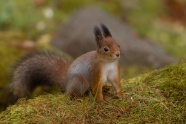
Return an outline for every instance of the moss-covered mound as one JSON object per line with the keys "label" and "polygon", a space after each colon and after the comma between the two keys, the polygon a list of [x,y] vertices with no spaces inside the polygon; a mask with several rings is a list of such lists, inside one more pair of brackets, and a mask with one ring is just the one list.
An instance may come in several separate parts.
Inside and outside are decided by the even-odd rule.
{"label": "moss-covered mound", "polygon": [[181,64],[168,67],[131,79],[127,81],[122,80],[123,88],[124,92],[129,96],[124,100],[115,99],[113,95],[110,94],[114,91],[104,93],[105,99],[105,103],[102,104],[94,102],[94,98],[90,95],[81,101],[71,100],[65,95],[60,93],[52,94],[42,95],[33,99],[26,100],[22,99],[15,105],[8,107],[7,110],[0,113],[0,123],[9,124],[16,123],[14,124],[27,123],[43,123],[41,124],[50,123],[66,123],[70,124],[85,123],[118,123],[116,124],[125,123],[186,123],[186,85],[186,63]]}

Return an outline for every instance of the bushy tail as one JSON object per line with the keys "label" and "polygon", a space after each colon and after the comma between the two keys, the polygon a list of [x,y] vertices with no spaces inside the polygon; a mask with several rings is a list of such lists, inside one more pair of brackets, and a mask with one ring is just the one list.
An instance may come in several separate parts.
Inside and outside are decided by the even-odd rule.
{"label": "bushy tail", "polygon": [[65,59],[64,58],[64,57],[57,53],[51,52],[41,52],[33,54],[32,54],[21,60],[18,64],[13,74],[13,79],[11,85],[10,83],[10,87],[12,98],[11,102],[16,102],[18,98],[27,96],[28,95],[38,86],[52,86],[58,84],[56,85],[66,86],[67,73],[70,63],[70,62]]}

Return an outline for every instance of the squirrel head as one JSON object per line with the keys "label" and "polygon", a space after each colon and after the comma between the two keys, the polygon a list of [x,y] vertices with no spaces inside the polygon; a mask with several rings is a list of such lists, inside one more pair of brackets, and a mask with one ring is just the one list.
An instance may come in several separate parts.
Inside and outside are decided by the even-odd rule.
{"label": "squirrel head", "polygon": [[94,32],[96,40],[97,48],[97,52],[100,58],[101,59],[107,61],[114,61],[119,59],[120,57],[120,47],[117,43],[113,38],[108,28],[103,24],[101,24],[101,28],[103,33],[103,36],[100,29],[98,26],[95,26],[94,28]]}

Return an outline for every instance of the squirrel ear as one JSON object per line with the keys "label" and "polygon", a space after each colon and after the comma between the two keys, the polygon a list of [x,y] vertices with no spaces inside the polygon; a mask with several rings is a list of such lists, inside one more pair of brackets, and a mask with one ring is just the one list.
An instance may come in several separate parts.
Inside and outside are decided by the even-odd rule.
{"label": "squirrel ear", "polygon": [[103,38],[102,34],[100,30],[96,25],[94,28],[94,33],[95,35],[98,48],[100,48],[102,45],[102,38]]}
{"label": "squirrel ear", "polygon": [[112,37],[112,36],[108,28],[103,24],[101,24],[102,32],[103,30],[103,35],[106,37]]}

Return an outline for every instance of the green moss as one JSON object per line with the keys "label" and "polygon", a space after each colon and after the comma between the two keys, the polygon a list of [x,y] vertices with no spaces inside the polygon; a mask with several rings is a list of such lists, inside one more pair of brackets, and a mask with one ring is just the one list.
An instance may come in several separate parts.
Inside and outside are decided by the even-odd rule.
{"label": "green moss", "polygon": [[175,66],[164,68],[164,69],[160,71],[156,71],[151,74],[151,76],[145,79],[144,82],[148,84],[152,85],[158,89],[160,89],[161,93],[166,99],[169,103],[167,106],[167,107],[172,109],[168,110],[172,113],[172,116],[170,116],[171,120],[175,123],[177,122],[182,123],[184,119],[185,122],[186,120],[185,121],[186,109],[186,65],[185,63],[183,64],[178,65],[180,66]]}
{"label": "green moss", "polygon": [[[126,88],[132,90],[134,98],[135,97],[141,98],[140,102],[144,102],[144,100],[152,105],[150,109],[150,106],[146,106],[142,107],[143,111],[142,112],[140,107],[140,112],[139,114],[141,118],[141,113],[145,112],[145,116],[149,116],[153,115],[155,117],[159,117],[157,118],[164,122],[165,120],[172,123],[184,123],[186,120],[185,121],[186,109],[186,90],[185,92],[186,86],[186,63],[182,63],[180,64],[171,66],[158,70],[152,72],[138,77],[128,81],[133,83],[129,86]],[[135,83],[137,87],[132,87]],[[157,113],[162,113],[162,115],[160,114]],[[158,103],[159,105],[156,104]]]}
{"label": "green moss", "polygon": [[162,92],[165,97],[168,98],[174,102],[176,102],[184,104],[186,96],[186,65],[185,63],[183,64],[178,65],[180,66],[175,66],[164,68],[164,69],[160,71],[156,71],[152,73],[150,77],[145,79],[145,83],[156,85],[157,85],[157,89],[158,87]]}
{"label": "green moss", "polygon": [[42,95],[33,99],[26,100],[21,98],[18,103],[15,105],[8,107],[7,110],[0,113],[0,117],[1,123],[54,123],[116,123],[120,124],[125,123],[185,123],[186,107],[185,98],[186,76],[185,78],[186,70],[186,63],[175,65],[151,72],[126,81],[122,79],[123,91],[129,96],[123,100],[116,99],[113,95],[113,90],[104,94],[105,102],[101,104],[94,102],[94,98],[90,95],[86,97],[82,101],[70,100],[68,96],[58,92],[52,94]]}

